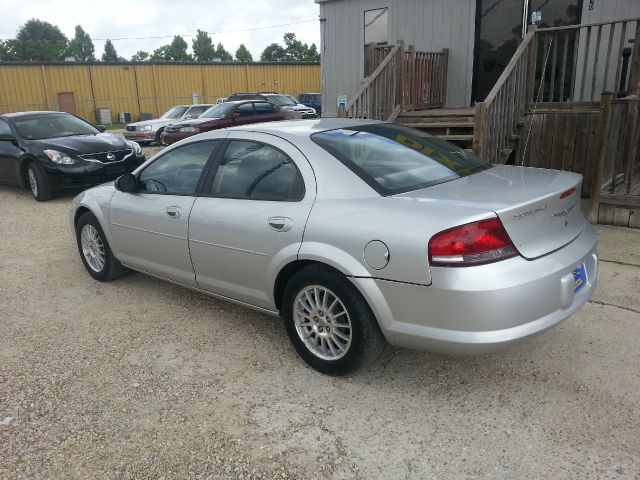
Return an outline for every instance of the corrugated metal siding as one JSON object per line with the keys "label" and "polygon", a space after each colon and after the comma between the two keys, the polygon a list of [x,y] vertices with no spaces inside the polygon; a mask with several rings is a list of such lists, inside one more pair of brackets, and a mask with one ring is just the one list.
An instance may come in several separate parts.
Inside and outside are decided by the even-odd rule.
{"label": "corrugated metal siding", "polygon": [[77,114],[92,122],[96,122],[95,109],[100,108],[111,108],[112,118],[116,122],[118,112],[131,112],[134,119],[138,120],[140,112],[150,112],[157,116],[175,104],[192,103],[192,94],[197,94],[199,103],[212,103],[235,92],[254,91],[271,91],[287,93],[296,96],[300,93],[320,91],[320,67],[316,64],[124,64],[59,65],[47,64],[42,65],[0,64],[0,112],[4,113],[13,111],[58,109],[57,93],[74,92]]}
{"label": "corrugated metal siding", "polygon": [[[595,97],[591,97],[591,85],[592,73],[595,67],[597,32],[597,28],[593,28],[586,57],[586,71],[587,75],[584,80],[579,73],[576,79],[573,98],[577,101],[584,100],[599,100],[602,91],[617,91],[620,79],[615,77],[622,25],[618,24],[614,30],[612,40],[612,57],[610,61],[610,69],[605,82],[604,71],[611,26],[602,26],[600,48],[598,52],[598,59],[595,89]],[[581,18],[582,24],[612,21],[640,17],[640,0],[584,0]],[[581,29],[577,52],[577,60],[576,71],[581,73],[585,67],[585,50],[587,46],[587,29]],[[630,22],[627,26],[625,36],[624,47],[632,47],[629,41],[634,37],[638,22]],[[583,90],[582,86],[583,80],[587,82]]]}
{"label": "corrugated metal siding", "polygon": [[363,80],[364,68],[363,62],[364,50],[364,10],[389,7],[389,42],[394,44],[397,39],[404,40],[406,46],[413,44],[418,51],[438,51],[449,47],[449,60],[447,106],[460,107],[470,105],[475,25],[475,0],[336,0],[320,3],[323,93],[323,113],[336,115],[337,95],[344,94],[350,98],[357,91]]}

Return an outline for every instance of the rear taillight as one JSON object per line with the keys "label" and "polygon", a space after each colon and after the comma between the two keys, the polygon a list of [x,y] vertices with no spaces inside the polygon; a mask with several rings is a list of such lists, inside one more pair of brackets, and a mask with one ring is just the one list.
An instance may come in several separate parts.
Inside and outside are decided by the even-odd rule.
{"label": "rear taillight", "polygon": [[567,190],[561,194],[560,199],[563,199],[568,197],[574,194],[577,190],[576,188],[572,188],[568,190]]}
{"label": "rear taillight", "polygon": [[434,266],[466,266],[477,265],[495,262],[516,256],[518,253],[504,227],[498,218],[496,218],[463,225],[446,230],[433,236],[429,242],[428,250],[430,264]]}

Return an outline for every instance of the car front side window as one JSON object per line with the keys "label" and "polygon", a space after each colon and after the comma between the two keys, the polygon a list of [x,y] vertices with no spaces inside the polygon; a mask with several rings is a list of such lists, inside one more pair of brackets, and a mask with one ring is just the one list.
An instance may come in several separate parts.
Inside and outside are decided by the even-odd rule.
{"label": "car front side window", "polygon": [[1,119],[0,120],[0,135],[13,135],[13,133],[10,126],[9,125],[5,120]]}
{"label": "car front side window", "polygon": [[206,165],[219,144],[219,140],[214,140],[188,144],[170,151],[153,162],[139,174],[139,187],[137,191],[143,193],[154,193],[178,195],[194,195],[198,183]]}
{"label": "car front side window", "polygon": [[275,148],[265,144],[251,141],[237,140],[232,140],[225,151],[208,194],[218,197],[257,200],[284,201],[300,201],[304,196],[304,183],[300,173],[294,163],[286,154]]}

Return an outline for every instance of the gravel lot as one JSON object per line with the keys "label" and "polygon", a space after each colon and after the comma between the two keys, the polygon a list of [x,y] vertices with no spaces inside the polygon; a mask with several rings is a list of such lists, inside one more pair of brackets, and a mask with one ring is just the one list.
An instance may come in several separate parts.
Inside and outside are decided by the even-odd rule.
{"label": "gravel lot", "polygon": [[312,371],[294,354],[279,320],[135,273],[111,284],[96,283],[83,269],[66,218],[72,194],[40,205],[25,191],[0,185],[0,430],[0,478],[148,478],[319,479],[602,478],[639,479],[640,471],[640,232],[600,226],[601,284],[592,302],[556,329],[500,354],[460,358],[389,348],[377,364],[348,378],[331,378]]}

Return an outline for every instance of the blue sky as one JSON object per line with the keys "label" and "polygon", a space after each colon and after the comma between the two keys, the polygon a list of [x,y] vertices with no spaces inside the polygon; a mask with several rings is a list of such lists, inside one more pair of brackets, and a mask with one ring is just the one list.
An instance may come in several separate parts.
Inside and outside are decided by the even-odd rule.
{"label": "blue sky", "polygon": [[[319,49],[320,32],[318,19],[319,9],[313,0],[144,0],[112,0],[108,2],[89,0],[2,0],[2,17],[0,21],[0,38],[5,39],[13,37],[21,24],[34,17],[58,25],[67,37],[73,37],[75,25],[80,24],[93,38],[97,57],[102,54],[104,41],[99,39],[127,37],[139,37],[185,35],[185,40],[191,47],[191,38],[186,35],[195,34],[197,29],[213,32],[235,32],[210,35],[215,43],[221,42],[233,54],[240,44],[244,43],[257,60],[265,46],[273,42],[281,43],[285,32],[295,32],[298,39],[306,43],[316,43]],[[138,49],[150,52],[172,40],[168,38],[119,40],[113,42],[119,55],[129,59]],[[306,22],[274,28],[242,32],[238,30],[297,22]]]}

